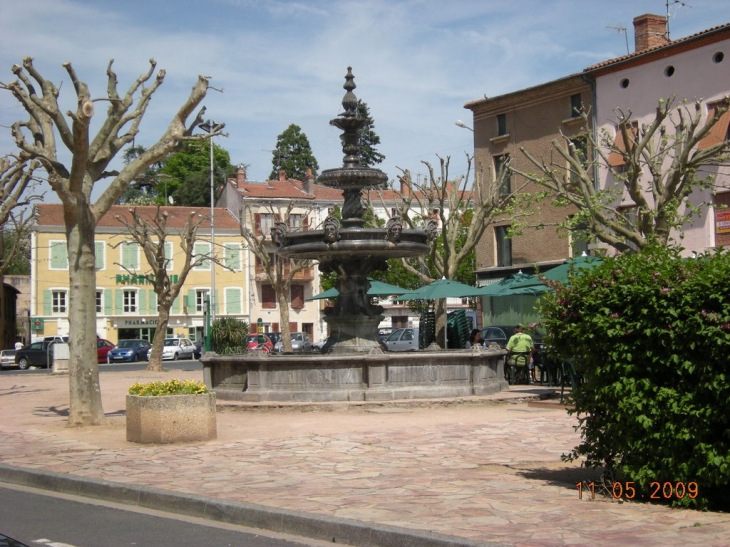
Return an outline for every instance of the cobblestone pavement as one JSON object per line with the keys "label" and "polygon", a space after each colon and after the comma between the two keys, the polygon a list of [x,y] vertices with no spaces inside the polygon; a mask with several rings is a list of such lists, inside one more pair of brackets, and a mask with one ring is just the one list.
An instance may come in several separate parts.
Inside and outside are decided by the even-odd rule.
{"label": "cobblestone pavement", "polygon": [[[85,432],[58,426],[67,403],[67,379],[50,376],[0,376],[0,436],[0,462],[7,465],[161,489],[406,528],[519,547],[572,545],[619,546],[730,546],[730,514],[702,512],[597,497],[592,501],[585,491],[581,500],[575,482],[596,478],[591,472],[560,460],[578,441],[574,420],[558,403],[531,406],[527,398],[541,390],[531,389],[460,401],[457,410],[443,402],[415,403],[404,405],[359,405],[344,403],[327,408],[280,405],[272,409],[219,403],[218,421],[219,437],[216,441],[170,445],[139,445],[125,442],[121,412],[108,410],[119,406],[133,374],[103,372],[101,382],[107,411],[117,423],[95,441],[94,427]],[[282,434],[255,434],[254,424],[259,419],[290,424],[303,416],[311,422],[322,425],[288,429]],[[202,373],[189,372],[175,377],[193,378]],[[337,419],[336,427],[325,427],[328,421]]]}

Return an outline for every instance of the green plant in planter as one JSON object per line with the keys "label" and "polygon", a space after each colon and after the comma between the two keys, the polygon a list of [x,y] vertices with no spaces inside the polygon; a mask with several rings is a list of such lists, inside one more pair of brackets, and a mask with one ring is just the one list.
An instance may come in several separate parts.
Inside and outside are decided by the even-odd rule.
{"label": "green plant in planter", "polygon": [[166,381],[157,381],[144,384],[140,383],[136,383],[131,386],[128,391],[128,395],[145,396],[157,396],[180,395],[203,394],[208,393],[208,389],[203,382],[192,380],[188,380],[182,381],[177,379]]}
{"label": "green plant in planter", "polygon": [[249,324],[245,322],[232,317],[222,317],[214,321],[211,327],[212,349],[219,354],[238,354],[245,353],[246,349],[245,341],[249,331]]}

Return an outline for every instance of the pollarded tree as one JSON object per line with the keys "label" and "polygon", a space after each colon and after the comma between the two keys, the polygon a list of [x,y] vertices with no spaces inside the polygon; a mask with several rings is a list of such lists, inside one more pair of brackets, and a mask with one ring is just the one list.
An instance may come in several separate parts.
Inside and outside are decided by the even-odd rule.
{"label": "pollarded tree", "polygon": [[[70,404],[68,423],[72,426],[104,424],[105,420],[99,385],[96,344],[96,280],[94,242],[97,222],[119,198],[130,183],[148,168],[177,149],[182,141],[211,138],[215,133],[192,137],[192,131],[203,122],[204,107],[188,126],[188,119],[204,98],[208,88],[208,78],[200,76],[186,101],[175,114],[160,140],[118,171],[108,171],[109,164],[123,148],[133,142],[154,94],[164,82],[165,70],[160,70],[155,77],[156,62],[151,59],[149,70],[138,77],[122,96],[118,91],[116,74],[112,71],[112,62],[108,63],[106,93],[104,97],[94,98],[87,84],[80,79],[70,63],[63,63],[76,93],[76,108],[65,113],[70,120],[69,124],[58,101],[60,89],[38,71],[30,57],[25,57],[23,66],[13,65],[13,72],[19,80],[6,84],[0,82],[0,88],[9,90],[27,113],[29,118],[12,124],[12,132],[16,145],[28,158],[37,160],[47,172],[48,182],[62,203],[68,249],[70,302],[68,315],[70,326],[69,346],[70,352],[69,374]],[[106,117],[99,122],[97,134],[92,135],[91,126],[95,111],[95,102],[108,102]],[[110,182],[93,203],[91,197],[95,184],[102,180]],[[59,141],[68,150],[59,153]],[[63,164],[67,153],[71,164]]]}
{"label": "pollarded tree", "polygon": [[[152,286],[157,298],[158,312],[158,319],[147,369],[151,371],[161,371],[164,340],[167,335],[170,313],[174,300],[178,297],[190,271],[211,261],[225,268],[231,270],[216,254],[214,249],[211,253],[195,254],[195,244],[199,239],[198,230],[202,222],[210,222],[210,210],[175,207],[154,207],[129,208],[128,215],[116,215],[116,219],[125,226],[130,237],[142,249],[148,264],[148,271],[142,273],[129,270],[121,264],[117,264]],[[168,262],[172,260],[173,245],[178,239],[182,254],[182,267],[176,267],[177,273],[173,281],[168,272]],[[173,226],[168,224],[170,218],[184,213],[187,217],[183,225],[180,218],[174,219]],[[170,243],[170,235],[174,236],[174,240]],[[117,246],[129,241],[121,241]]]}
{"label": "pollarded tree", "polygon": [[269,177],[272,181],[278,179],[280,170],[284,170],[291,179],[304,180],[307,175],[307,170],[311,169],[312,174],[316,176],[319,166],[314,156],[308,139],[299,126],[292,124],[277,137],[276,149],[272,151],[272,171]]}
{"label": "pollarded tree", "polygon": [[[661,100],[652,122],[639,125],[630,112],[617,111],[618,139],[604,132],[597,136],[586,130],[580,139],[565,137],[552,143],[559,160],[535,157],[523,148],[521,150],[537,169],[535,173],[514,171],[555,194],[554,204],[578,207],[578,212],[567,220],[563,227],[591,236],[621,252],[644,248],[652,240],[664,245],[669,244],[674,231],[681,234],[682,227],[704,210],[707,204],[693,203],[691,198],[696,191],[716,188],[719,184],[715,176],[706,174],[709,168],[730,164],[730,141],[720,138],[701,146],[711,134],[713,128],[728,109],[730,99],[726,98],[717,104],[712,115],[703,120],[701,101],[685,102],[675,107],[673,99]],[[593,176],[596,170],[607,172],[606,183],[597,189]],[[588,115],[583,111],[584,124],[588,128]]]}
{"label": "pollarded tree", "polygon": [[[429,254],[415,261],[408,259],[401,260],[404,269],[419,279],[423,286],[442,278],[457,280],[472,284],[474,279],[464,279],[465,275],[472,275],[475,249],[486,229],[499,219],[508,216],[512,219],[513,229],[517,230],[530,214],[529,205],[536,197],[530,194],[523,194],[524,185],[505,190],[510,171],[508,164],[503,164],[498,172],[483,173],[479,170],[471,180],[472,158],[467,155],[468,166],[466,174],[453,179],[449,175],[449,157],[439,159],[440,163],[438,175],[430,162],[421,162],[427,167],[428,173],[423,182],[414,181],[409,170],[403,168],[399,177],[400,188],[392,187],[396,209],[405,228],[417,228],[429,221],[436,231]],[[439,299],[436,303],[437,332],[445,327],[445,302]],[[381,208],[389,211],[390,207],[380,195]],[[436,340],[444,340],[442,332]],[[466,271],[470,264],[471,272]]]}
{"label": "pollarded tree", "polygon": [[[289,324],[289,308],[291,303],[289,297],[293,283],[297,278],[301,274],[313,268],[313,262],[309,260],[279,258],[275,251],[277,247],[277,234],[282,235],[293,229],[306,229],[308,222],[308,215],[298,215],[296,224],[292,222],[294,216],[292,212],[295,205],[291,200],[286,207],[278,207],[274,204],[269,204],[267,209],[261,209],[266,212],[254,212],[247,208],[241,211],[241,233],[257,260],[257,274],[259,269],[275,293],[280,312],[281,338],[285,352],[292,352]],[[269,227],[266,222],[262,222],[262,215],[273,221]],[[253,230],[247,226],[254,226]]]}

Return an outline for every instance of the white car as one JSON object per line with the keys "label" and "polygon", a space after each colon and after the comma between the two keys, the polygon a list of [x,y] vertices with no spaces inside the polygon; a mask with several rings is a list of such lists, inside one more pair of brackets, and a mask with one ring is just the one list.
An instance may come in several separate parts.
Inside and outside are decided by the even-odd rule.
{"label": "white car", "polygon": [[164,343],[162,357],[163,360],[167,360],[194,359],[195,347],[194,343],[189,338],[165,338]]}
{"label": "white car", "polygon": [[16,349],[8,349],[6,350],[0,350],[0,369],[7,367],[16,367],[17,365],[15,362],[15,357]]}

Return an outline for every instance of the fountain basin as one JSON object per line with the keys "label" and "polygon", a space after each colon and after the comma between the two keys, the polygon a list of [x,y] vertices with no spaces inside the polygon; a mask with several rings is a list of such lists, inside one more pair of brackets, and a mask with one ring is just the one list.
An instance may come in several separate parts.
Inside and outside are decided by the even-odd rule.
{"label": "fountain basin", "polygon": [[215,391],[217,399],[253,402],[272,401],[276,402],[383,401],[402,399],[457,397],[495,393],[509,388],[504,376],[504,350],[474,351],[470,350],[438,351],[421,350],[417,352],[376,354],[300,355],[219,355],[209,352],[201,358],[206,386]]}

